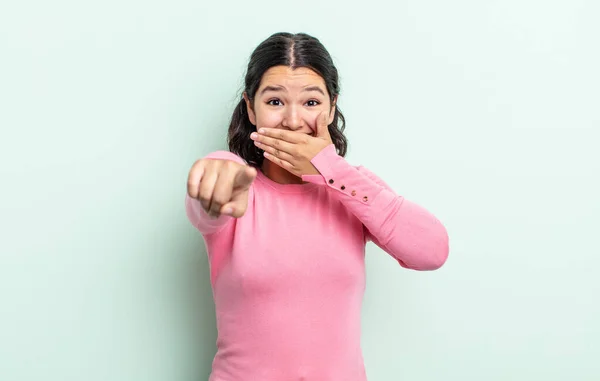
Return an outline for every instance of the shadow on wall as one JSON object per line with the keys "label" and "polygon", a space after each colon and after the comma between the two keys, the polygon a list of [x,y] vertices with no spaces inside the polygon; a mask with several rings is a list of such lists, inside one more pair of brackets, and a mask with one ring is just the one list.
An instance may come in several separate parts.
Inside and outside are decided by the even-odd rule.
{"label": "shadow on wall", "polygon": [[148,317],[154,324],[153,330],[163,330],[150,335],[162,342],[154,343],[162,347],[159,361],[163,362],[161,369],[171,373],[172,379],[185,380],[207,380],[216,350],[216,326],[215,311],[210,280],[207,255],[202,236],[188,221],[182,209],[173,208],[162,221],[175,221],[167,226],[163,223],[161,227],[156,226],[155,258],[160,258],[153,274],[145,276],[147,282],[156,282],[148,286],[150,293],[159,293],[154,295],[148,295],[143,299],[152,298],[156,304],[151,312],[162,316]]}
{"label": "shadow on wall", "polygon": [[211,286],[207,254],[202,237],[186,220],[187,226],[184,234],[191,239],[182,240],[186,245],[177,248],[179,263],[173,265],[174,277],[176,288],[175,293],[182,295],[175,307],[179,309],[183,325],[180,329],[183,343],[181,350],[187,352],[184,356],[188,362],[189,370],[193,372],[192,377],[187,379],[207,379],[211,370],[212,361],[216,351],[216,342],[217,336],[216,327],[215,310]]}

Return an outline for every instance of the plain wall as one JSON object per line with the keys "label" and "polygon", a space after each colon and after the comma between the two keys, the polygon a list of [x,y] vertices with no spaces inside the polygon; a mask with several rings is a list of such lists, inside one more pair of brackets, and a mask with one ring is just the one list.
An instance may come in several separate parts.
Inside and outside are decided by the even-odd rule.
{"label": "plain wall", "polygon": [[339,104],[347,117],[348,161],[371,169],[403,196],[425,206],[443,221],[451,237],[449,262],[439,271],[423,273],[406,270],[373,244],[367,247],[367,287],[363,311],[363,346],[369,381],[422,380],[600,380],[600,328],[600,222],[600,113],[600,2],[590,0],[538,1],[529,0],[384,2],[239,2],[110,0],[90,2],[59,0],[6,2],[0,6],[0,224],[0,379],[4,381],[181,381],[206,380],[215,351],[216,329],[206,256],[201,236],[187,221],[183,207],[187,172],[195,159],[225,147],[226,130],[251,50],[270,34],[279,31],[306,32],[320,38],[334,58],[341,75],[342,91]]}

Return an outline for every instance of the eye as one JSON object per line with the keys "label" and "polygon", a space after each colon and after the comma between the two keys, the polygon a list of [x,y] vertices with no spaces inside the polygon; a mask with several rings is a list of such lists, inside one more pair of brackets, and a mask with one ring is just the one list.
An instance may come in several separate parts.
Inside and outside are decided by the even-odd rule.
{"label": "eye", "polygon": [[320,103],[319,101],[312,99],[314,100],[309,100],[307,103],[308,106],[313,107],[319,105]]}
{"label": "eye", "polygon": [[268,101],[267,104],[274,106],[278,106],[281,105],[281,101],[278,99],[272,99]]}

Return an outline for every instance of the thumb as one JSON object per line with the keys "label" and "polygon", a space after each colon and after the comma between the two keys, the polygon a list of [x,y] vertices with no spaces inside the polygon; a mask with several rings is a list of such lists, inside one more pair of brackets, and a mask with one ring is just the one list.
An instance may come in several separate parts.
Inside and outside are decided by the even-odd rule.
{"label": "thumb", "polygon": [[237,173],[234,182],[234,191],[231,200],[223,206],[220,211],[221,214],[228,215],[235,218],[239,218],[244,215],[248,205],[248,191],[257,174],[257,172],[255,168],[249,166],[245,166]]}
{"label": "thumb", "polygon": [[220,213],[223,215],[227,215],[235,218],[239,218],[243,216],[247,210],[248,198],[248,194],[249,193],[245,192],[241,194],[233,200],[226,204],[221,207]]}
{"label": "thumb", "polygon": [[329,135],[328,126],[327,124],[328,114],[323,111],[324,112],[321,112],[317,118],[317,125],[316,127],[317,137],[328,137]]}
{"label": "thumb", "polygon": [[240,188],[245,189],[249,188],[252,183],[256,177],[257,174],[256,169],[250,166],[243,166],[238,172],[235,177],[234,182],[234,188]]}

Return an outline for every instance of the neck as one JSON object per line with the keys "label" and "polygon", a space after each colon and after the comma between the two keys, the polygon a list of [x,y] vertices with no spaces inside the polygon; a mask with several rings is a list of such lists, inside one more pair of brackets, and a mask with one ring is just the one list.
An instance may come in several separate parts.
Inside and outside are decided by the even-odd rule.
{"label": "neck", "polygon": [[261,169],[264,175],[274,182],[281,184],[303,184],[304,182],[300,177],[296,176],[283,168],[277,165],[266,159],[265,159],[262,165]]}

